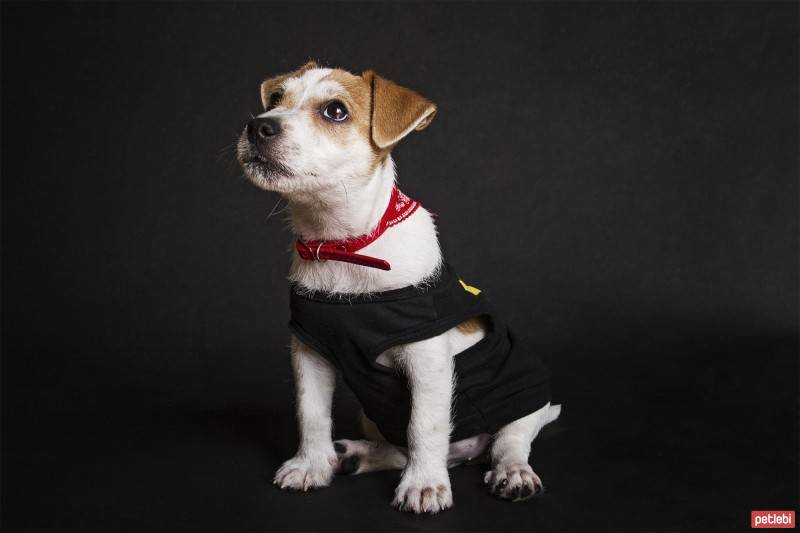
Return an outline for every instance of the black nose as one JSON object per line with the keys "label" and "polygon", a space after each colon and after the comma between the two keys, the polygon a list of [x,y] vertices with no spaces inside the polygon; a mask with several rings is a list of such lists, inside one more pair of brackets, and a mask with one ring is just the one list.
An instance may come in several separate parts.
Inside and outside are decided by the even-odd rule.
{"label": "black nose", "polygon": [[247,132],[250,142],[254,144],[259,141],[263,141],[281,132],[280,122],[276,118],[270,117],[258,117],[251,120],[247,126]]}

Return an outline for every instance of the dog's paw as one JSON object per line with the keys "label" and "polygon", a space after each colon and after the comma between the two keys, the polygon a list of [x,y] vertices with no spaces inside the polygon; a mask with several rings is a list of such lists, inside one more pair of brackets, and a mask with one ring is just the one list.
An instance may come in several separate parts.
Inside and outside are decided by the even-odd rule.
{"label": "dog's paw", "polygon": [[499,498],[514,501],[522,501],[540,494],[545,490],[540,478],[527,463],[500,463],[487,472],[484,477],[484,482],[487,486],[491,494]]}
{"label": "dog's paw", "polygon": [[323,456],[311,458],[307,457],[296,456],[283,463],[274,476],[273,483],[283,490],[304,491],[325,487],[331,484],[334,473],[335,456],[330,458]]}
{"label": "dog's paw", "polygon": [[370,442],[366,441],[356,441],[345,439],[341,439],[334,442],[334,449],[337,455],[337,461],[334,470],[337,475],[348,475],[357,474],[361,465],[363,457],[367,455]]}
{"label": "dog's paw", "polygon": [[392,505],[400,510],[420,514],[424,513],[434,514],[452,507],[453,501],[449,478],[446,471],[441,475],[415,475],[405,472],[396,490]]}

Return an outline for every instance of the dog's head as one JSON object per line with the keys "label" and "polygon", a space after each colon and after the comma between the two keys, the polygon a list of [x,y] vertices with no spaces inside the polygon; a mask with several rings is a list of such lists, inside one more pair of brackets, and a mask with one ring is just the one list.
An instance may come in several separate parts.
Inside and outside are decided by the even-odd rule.
{"label": "dog's head", "polygon": [[252,119],[247,125],[238,142],[238,157],[246,176],[259,187],[287,195],[314,193],[335,186],[369,178],[377,166],[400,140],[412,131],[424,129],[431,121],[436,111],[435,105],[413,91],[398,85],[369,70],[357,76],[341,69],[320,68],[315,62],[309,62],[296,71],[265,80],[261,85],[261,97],[265,112]]}

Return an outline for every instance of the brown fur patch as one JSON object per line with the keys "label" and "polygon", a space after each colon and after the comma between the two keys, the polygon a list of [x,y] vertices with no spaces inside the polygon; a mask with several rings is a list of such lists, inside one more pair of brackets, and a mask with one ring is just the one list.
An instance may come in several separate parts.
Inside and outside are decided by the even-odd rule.
{"label": "brown fur patch", "polygon": [[347,107],[349,115],[349,124],[333,124],[321,117],[322,124],[331,129],[335,133],[342,126],[349,125],[365,138],[369,140],[370,130],[371,92],[369,84],[361,77],[352,74],[342,69],[336,69],[323,79],[337,82],[343,89],[343,94],[336,97]]}
{"label": "brown fur patch", "polygon": [[270,99],[271,94],[287,79],[300,76],[307,70],[320,67],[314,59],[309,59],[307,62],[296,70],[288,73],[281,74],[265,80],[261,83],[260,90],[261,97],[263,108],[266,109]]}
{"label": "brown fur patch", "polygon": [[485,330],[485,320],[481,317],[477,317],[465,321],[461,323],[456,328],[463,333],[470,334]]}
{"label": "brown fur patch", "polygon": [[391,148],[412,130],[422,130],[430,124],[437,110],[436,105],[412,90],[401,86],[380,76],[372,71],[368,71],[361,75],[372,83],[372,127],[371,134],[373,142],[381,149]]}

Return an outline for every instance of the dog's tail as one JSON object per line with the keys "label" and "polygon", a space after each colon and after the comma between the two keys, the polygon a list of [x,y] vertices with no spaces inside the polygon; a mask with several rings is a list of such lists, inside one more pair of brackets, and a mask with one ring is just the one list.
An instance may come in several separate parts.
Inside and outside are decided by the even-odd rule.
{"label": "dog's tail", "polygon": [[548,409],[547,413],[545,413],[544,421],[543,425],[546,425],[558,419],[561,413],[561,404],[554,404],[556,405],[551,404]]}

